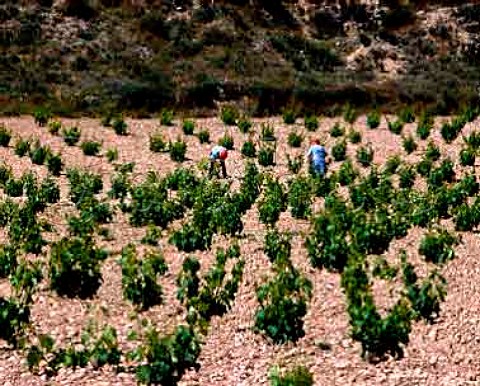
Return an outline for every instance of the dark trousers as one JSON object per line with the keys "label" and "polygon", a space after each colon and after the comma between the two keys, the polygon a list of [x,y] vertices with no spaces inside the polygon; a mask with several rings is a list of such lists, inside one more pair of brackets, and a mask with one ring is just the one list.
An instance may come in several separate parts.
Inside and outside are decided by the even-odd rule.
{"label": "dark trousers", "polygon": [[[218,160],[220,163],[222,171],[223,177],[224,178],[228,177],[227,176],[226,169],[226,165],[224,160]],[[217,162],[217,160],[210,160],[209,175],[210,176],[212,176],[215,162]]]}

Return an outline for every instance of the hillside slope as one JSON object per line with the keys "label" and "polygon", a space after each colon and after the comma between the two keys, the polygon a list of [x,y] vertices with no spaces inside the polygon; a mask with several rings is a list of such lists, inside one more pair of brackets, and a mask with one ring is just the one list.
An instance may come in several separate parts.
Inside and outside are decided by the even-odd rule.
{"label": "hillside slope", "polygon": [[147,114],[168,106],[203,113],[212,112],[218,102],[235,101],[252,114],[275,113],[289,105],[318,110],[347,102],[369,106],[375,104],[391,108],[403,103],[431,105],[440,113],[455,109],[459,103],[477,99],[480,6],[472,4],[456,7],[455,3],[444,5],[390,6],[331,4],[316,2],[218,1],[214,2],[178,1],[123,2],[114,0],[61,0],[11,1],[1,0],[0,5],[0,105],[2,112],[19,113],[40,105],[49,105],[55,112],[67,114],[77,112],[101,114],[111,109]]}

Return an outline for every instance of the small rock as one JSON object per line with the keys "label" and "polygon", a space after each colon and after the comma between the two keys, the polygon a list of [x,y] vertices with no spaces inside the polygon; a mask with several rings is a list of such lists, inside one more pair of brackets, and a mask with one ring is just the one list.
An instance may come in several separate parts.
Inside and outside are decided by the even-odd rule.
{"label": "small rock", "polygon": [[339,360],[335,362],[334,367],[338,369],[344,369],[348,367],[349,366],[349,362],[346,360]]}

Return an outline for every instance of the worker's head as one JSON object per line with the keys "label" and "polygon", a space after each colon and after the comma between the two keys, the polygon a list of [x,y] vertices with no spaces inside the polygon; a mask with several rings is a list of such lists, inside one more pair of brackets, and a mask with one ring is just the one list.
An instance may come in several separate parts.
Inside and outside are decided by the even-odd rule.
{"label": "worker's head", "polygon": [[314,145],[320,145],[320,140],[318,139],[312,139],[311,144]]}
{"label": "worker's head", "polygon": [[228,155],[228,151],[225,149],[224,149],[219,153],[219,157],[221,160],[225,160],[226,159]]}

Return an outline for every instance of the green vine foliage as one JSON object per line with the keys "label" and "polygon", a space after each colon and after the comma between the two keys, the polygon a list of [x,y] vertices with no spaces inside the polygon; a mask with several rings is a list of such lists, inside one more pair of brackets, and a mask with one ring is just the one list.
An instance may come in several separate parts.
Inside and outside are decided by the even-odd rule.
{"label": "green vine foliage", "polygon": [[440,275],[437,271],[433,271],[420,285],[418,282],[418,278],[414,270],[413,265],[408,262],[406,256],[406,252],[402,250],[401,258],[402,262],[403,280],[406,291],[406,296],[410,302],[415,315],[416,319],[424,319],[430,323],[434,322],[435,318],[439,316],[441,302],[445,300],[446,294],[446,281],[444,277]]}
{"label": "green vine foliage", "polygon": [[[192,323],[197,322],[201,325],[208,323],[213,316],[223,316],[230,308],[234,300],[243,276],[243,272],[245,263],[243,259],[240,259],[240,250],[238,245],[234,244],[226,250],[221,249],[217,251],[215,264],[206,274],[201,280],[198,276],[198,272],[200,268],[198,261],[194,258],[190,258],[183,263],[182,271],[177,278],[177,283],[179,286],[177,296],[186,306],[190,311],[189,321]],[[232,268],[228,279],[226,268],[226,264],[229,259],[237,260]]]}
{"label": "green vine foliage", "polygon": [[288,203],[289,203],[292,215],[295,218],[303,219],[307,219],[311,212],[311,207],[313,199],[312,186],[309,179],[303,176],[299,176],[293,180],[289,188],[288,195]]}
{"label": "green vine foliage", "polygon": [[459,243],[459,239],[444,229],[437,231],[427,233],[422,239],[420,243],[419,250],[420,255],[423,255],[427,261],[437,264],[442,264],[454,258],[455,257],[454,246]]}
{"label": "green vine foliage", "polygon": [[101,271],[101,262],[107,258],[107,251],[97,248],[91,237],[74,237],[72,238],[64,238],[52,245],[49,264],[49,277],[52,288],[61,296],[87,298],[94,296],[102,282]]}
{"label": "green vine foliage", "polygon": [[290,341],[295,342],[304,336],[305,333],[303,327],[304,323],[303,319],[307,311],[307,302],[310,298],[312,293],[312,283],[304,277],[289,263],[284,263],[276,266],[276,276],[269,282],[257,288],[257,299],[260,305],[255,315],[255,329],[263,333],[275,343],[282,344]]}
{"label": "green vine foliage", "polygon": [[[27,352],[27,364],[31,372],[38,373],[42,365],[44,372],[49,376],[55,376],[61,368],[71,368],[74,370],[78,367],[87,367],[90,363],[95,369],[106,365],[119,366],[122,354],[118,342],[117,331],[111,326],[107,325],[101,331],[96,332],[89,326],[82,334],[81,345],[76,345],[72,343],[65,348],[56,347],[54,339],[49,335],[39,335],[37,343],[28,347]],[[92,340],[92,335],[95,335]]]}
{"label": "green vine foliage", "polygon": [[347,238],[347,232],[351,223],[351,215],[346,204],[341,200],[334,196],[330,196],[326,201],[326,206],[325,210],[313,219],[312,231],[305,241],[310,261],[313,267],[321,268],[323,267],[329,270],[342,272],[347,262],[349,248]]}
{"label": "green vine foliage", "polygon": [[145,384],[177,385],[186,371],[191,368],[198,370],[200,366],[197,361],[199,355],[201,350],[199,338],[191,327],[179,325],[172,336],[160,337],[157,331],[153,328],[148,332],[144,343],[140,348],[139,353],[140,359],[144,359],[144,364],[139,365],[136,369],[136,375],[139,382]]}
{"label": "green vine foliage", "polygon": [[258,207],[260,221],[265,224],[272,226],[277,222],[281,213],[287,209],[287,196],[285,189],[279,181],[271,176],[267,176],[263,196],[260,200]]}
{"label": "green vine foliage", "polygon": [[412,312],[408,302],[402,297],[389,311],[385,318],[380,315],[375,304],[371,293],[369,280],[364,269],[359,263],[348,265],[342,275],[342,285],[347,298],[347,310],[350,318],[351,334],[352,338],[362,344],[362,358],[367,358],[372,361],[382,359],[387,355],[400,358],[404,355],[404,345],[408,344],[411,330]]}
{"label": "green vine foliage", "polygon": [[267,256],[272,263],[288,261],[291,253],[291,235],[286,233],[281,233],[276,229],[272,229],[267,232],[265,237],[264,244],[264,251]]}
{"label": "green vine foliage", "polygon": [[129,244],[122,249],[122,255],[120,261],[122,269],[122,284],[124,297],[142,310],[145,310],[161,302],[162,292],[162,288],[158,281],[159,276],[164,274],[169,270],[161,253],[155,252],[150,252],[144,258],[139,258],[134,244]]}
{"label": "green vine foliage", "polygon": [[281,374],[278,368],[274,368],[270,371],[269,376],[271,386],[314,386],[314,378],[312,373],[306,368],[302,366],[298,366],[294,368]]}
{"label": "green vine foliage", "polygon": [[166,181],[158,178],[154,173],[150,173],[150,177],[140,184],[131,189],[130,223],[134,226],[142,226],[152,224],[164,228],[174,220],[183,217],[183,208],[181,204],[174,199],[169,199],[168,192],[166,185]]}

